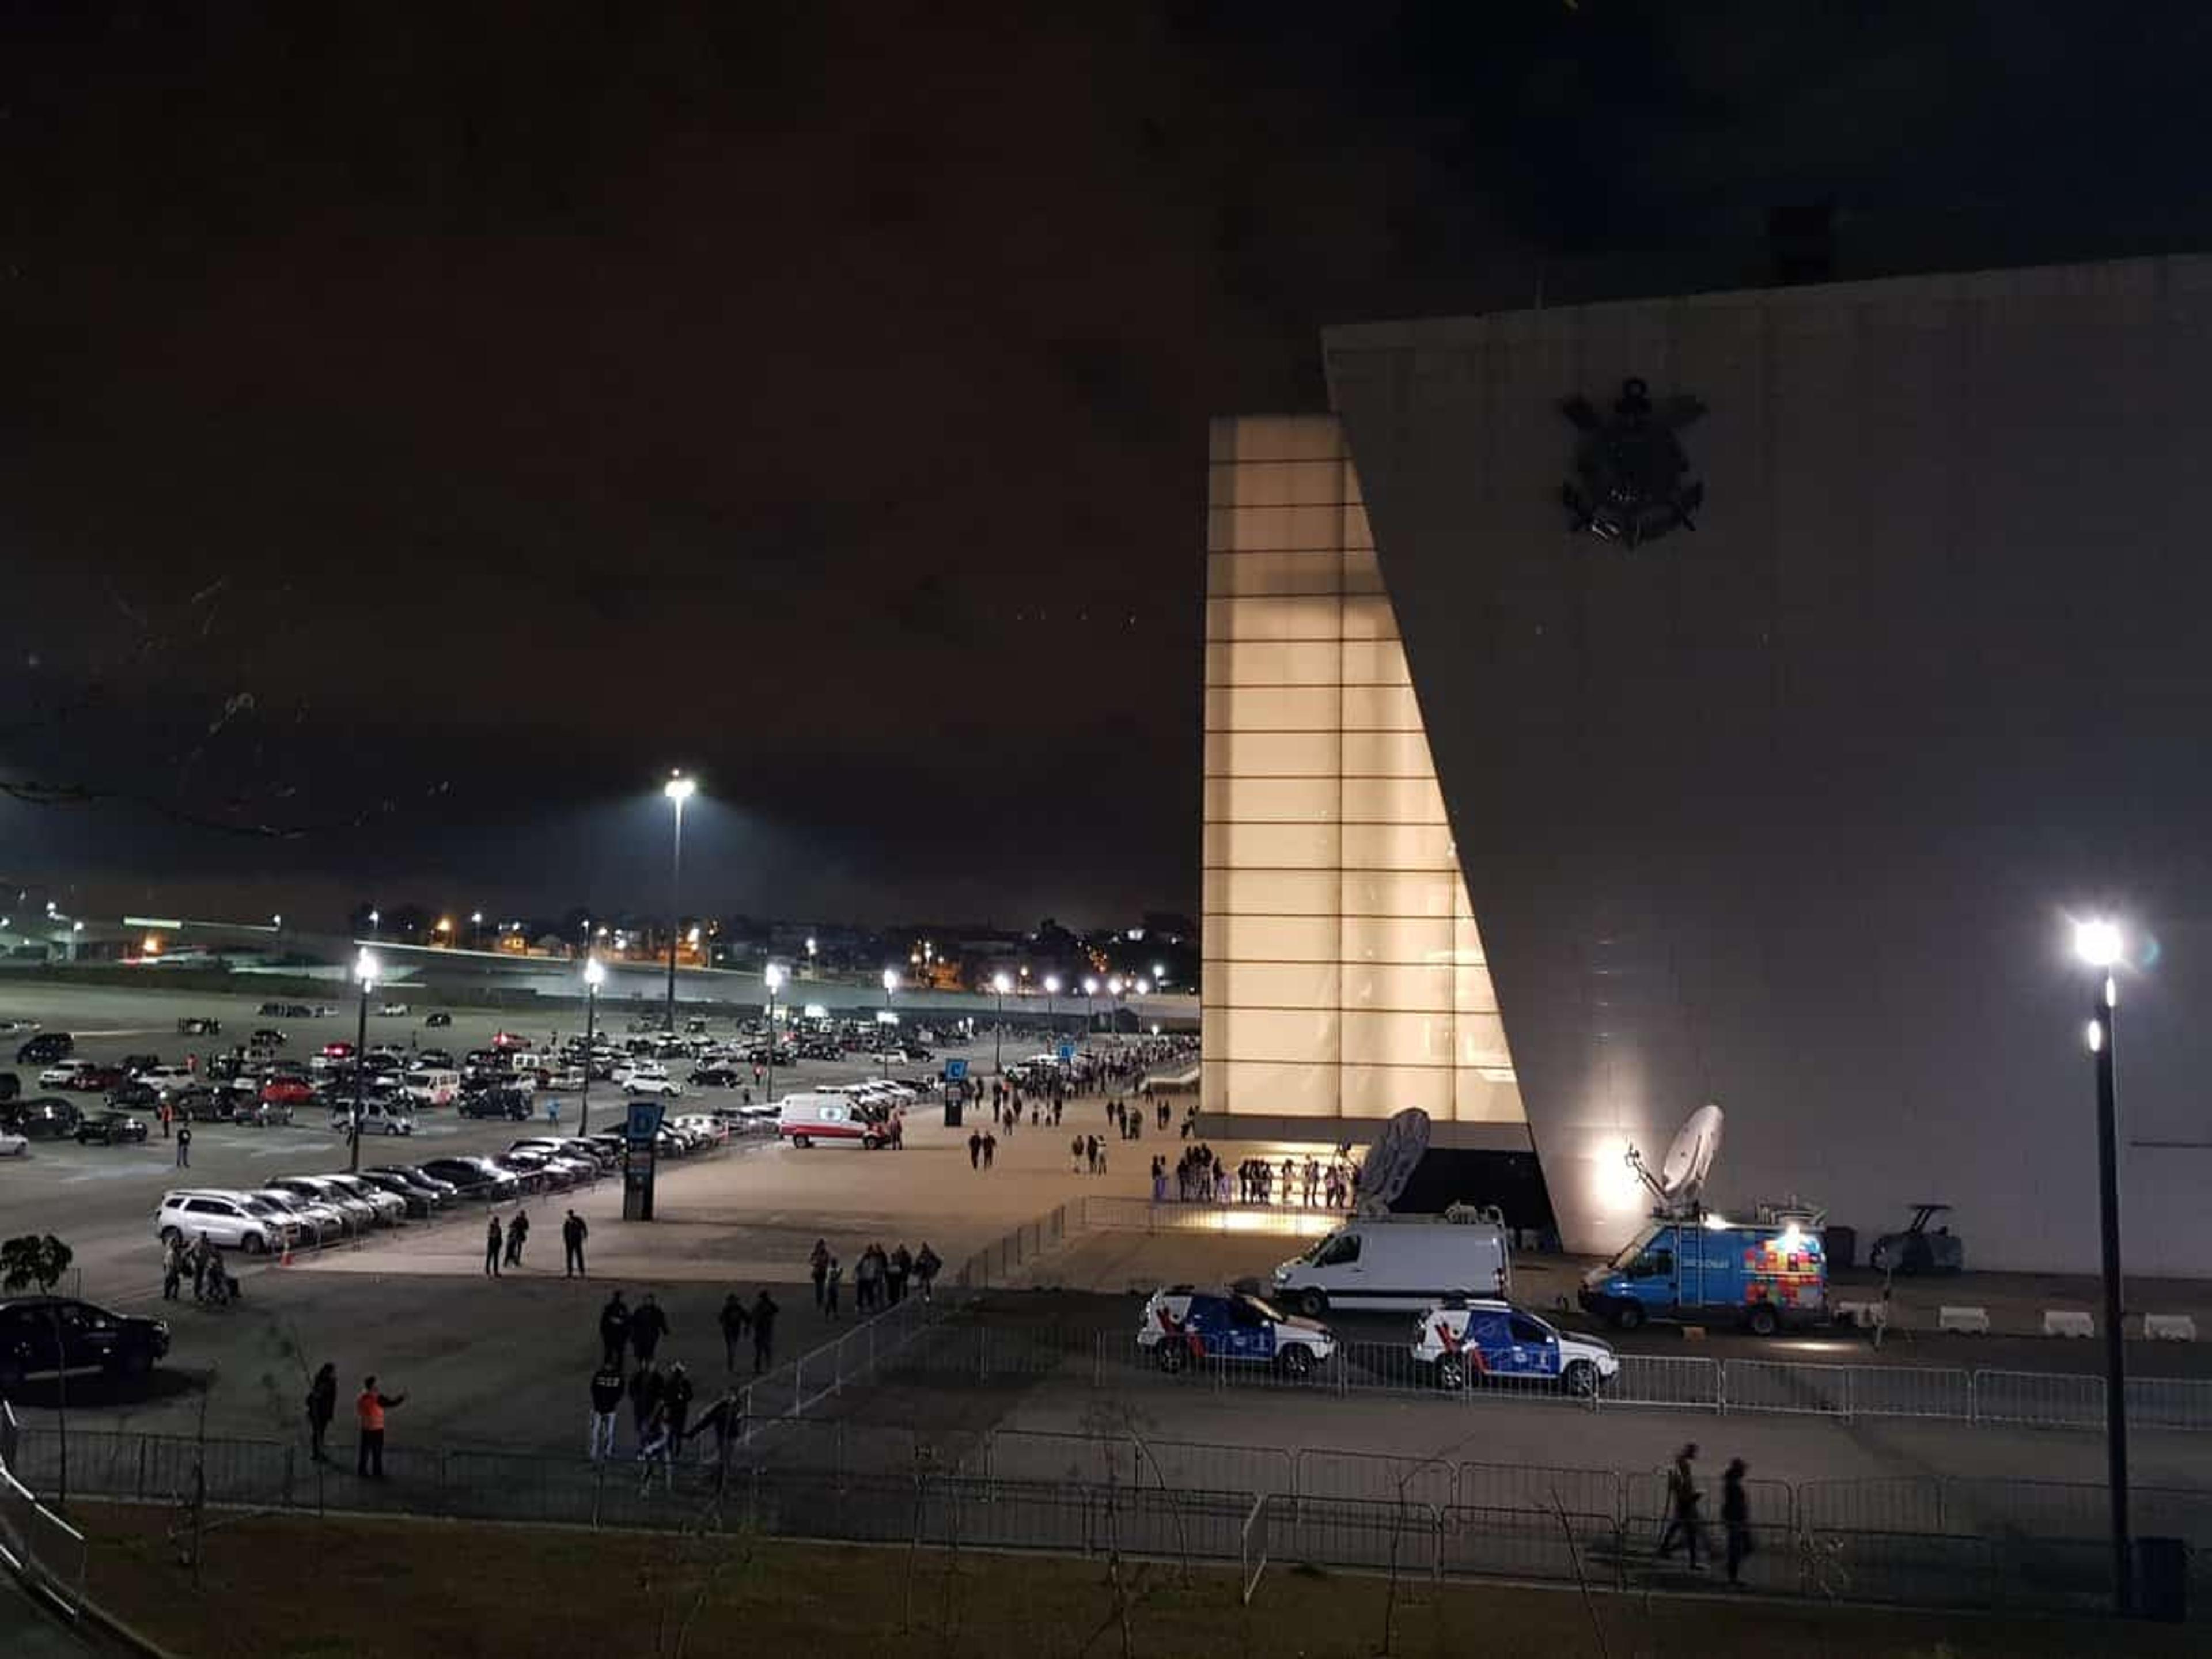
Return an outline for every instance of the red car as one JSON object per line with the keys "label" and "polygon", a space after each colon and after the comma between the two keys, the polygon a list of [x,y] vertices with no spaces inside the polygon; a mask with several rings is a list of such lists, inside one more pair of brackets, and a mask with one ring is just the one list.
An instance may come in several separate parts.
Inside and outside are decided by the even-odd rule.
{"label": "red car", "polygon": [[313,1091],[307,1083],[295,1078],[279,1077],[264,1083],[258,1097],[264,1105],[297,1107],[306,1105],[313,1099]]}
{"label": "red car", "polygon": [[525,1048],[529,1048],[529,1039],[519,1034],[501,1030],[495,1033],[491,1040],[492,1046],[496,1049]]}
{"label": "red car", "polygon": [[355,1051],[354,1043],[342,1040],[331,1042],[322,1046],[319,1053],[326,1059],[339,1060],[349,1059]]}
{"label": "red car", "polygon": [[118,1066],[96,1066],[84,1068],[76,1073],[65,1086],[74,1091],[104,1092],[118,1087],[129,1079],[128,1074]]}

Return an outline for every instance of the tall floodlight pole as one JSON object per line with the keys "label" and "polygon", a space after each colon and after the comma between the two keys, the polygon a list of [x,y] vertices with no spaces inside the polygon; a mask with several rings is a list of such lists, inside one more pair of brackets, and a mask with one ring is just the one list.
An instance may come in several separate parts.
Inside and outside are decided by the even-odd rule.
{"label": "tall floodlight pole", "polygon": [[355,1073],[350,1140],[349,1171],[357,1173],[360,1167],[360,1139],[365,1112],[365,1053],[368,1003],[379,970],[379,962],[374,952],[365,947],[359,951],[354,969],[360,993],[357,1038],[353,1060]]}
{"label": "tall floodlight pole", "polygon": [[766,1104],[774,1103],[774,1074],[778,1035],[775,1011],[776,993],[783,981],[784,971],[778,963],[769,960],[763,967],[763,982],[766,994],[767,1037]]}
{"label": "tall floodlight pole", "polygon": [[2124,955],[2124,942],[2117,923],[2098,919],[2076,924],[2074,945],[2081,961],[2100,976],[2087,1035],[2094,1067],[2099,1152],[2100,1224],[2103,1285],[2108,1481],[2116,1611],[2124,1617],[2132,1612],[2134,1599],[2129,1492],[2116,1098],[2116,985],[2112,971]]}
{"label": "tall floodlight pole", "polygon": [[586,992],[586,1028],[578,1134],[588,1135],[589,1093],[595,1035],[596,997],[605,976],[605,967],[595,956],[587,957],[584,969],[584,977]]}
{"label": "tall floodlight pole", "polygon": [[1109,1012],[1113,1034],[1118,1038],[1119,1033],[1118,1016],[1125,988],[1125,982],[1121,976],[1115,975],[1109,978],[1107,983],[1107,988],[1112,1000],[1112,1006]]}
{"label": "tall floodlight pole", "polygon": [[696,792],[696,781],[678,771],[664,784],[663,793],[673,805],[673,834],[672,860],[670,933],[667,970],[665,1030],[672,1034],[676,1030],[675,1005],[678,940],[680,934],[680,882],[682,833],[684,805]]}
{"label": "tall floodlight pole", "polygon": [[[894,968],[887,967],[883,969],[881,980],[884,994],[885,1015],[891,1014],[893,994],[899,983],[899,975]],[[878,1046],[884,1079],[888,1081],[889,1064],[889,1043],[893,1019],[887,1018],[884,1023],[884,1029]]]}
{"label": "tall floodlight pole", "polygon": [[1093,1001],[1100,984],[1095,976],[1086,975],[1081,983],[1085,1003],[1085,1025],[1084,1047],[1087,1054],[1091,1046],[1091,1039],[1095,1021]]}
{"label": "tall floodlight pole", "polygon": [[1042,981],[1048,1000],[1048,1027],[1055,1042],[1057,1036],[1054,1000],[1061,988],[1061,982],[1057,975],[1048,974]]}
{"label": "tall floodlight pole", "polygon": [[992,984],[997,1000],[997,1017],[994,1027],[994,1074],[1003,1074],[1002,1055],[1004,997],[1011,988],[1009,977],[1001,970],[994,975]]}

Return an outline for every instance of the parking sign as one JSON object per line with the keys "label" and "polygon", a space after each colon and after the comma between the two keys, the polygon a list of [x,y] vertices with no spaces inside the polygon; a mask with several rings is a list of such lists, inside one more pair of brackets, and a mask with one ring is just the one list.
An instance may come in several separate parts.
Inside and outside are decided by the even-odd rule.
{"label": "parking sign", "polygon": [[945,1063],[944,1075],[947,1081],[963,1081],[967,1077],[969,1061],[964,1059],[947,1059]]}

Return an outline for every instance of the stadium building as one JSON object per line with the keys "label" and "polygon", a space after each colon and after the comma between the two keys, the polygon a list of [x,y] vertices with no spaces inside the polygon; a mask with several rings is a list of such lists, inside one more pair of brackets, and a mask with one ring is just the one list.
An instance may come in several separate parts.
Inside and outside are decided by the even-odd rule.
{"label": "stadium building", "polygon": [[2211,969],[2212,467],[2203,463],[2212,382],[2212,260],[2191,257],[1789,288],[1338,328],[1324,338],[1333,413],[1222,419],[1211,432],[1206,680],[1204,1127],[1218,1136],[1358,1143],[1401,1107],[1426,1109],[1452,1182],[1587,1251],[1616,1248],[1647,1206],[1625,1151],[1656,1158],[1690,1109],[1718,1100],[1729,1121],[1709,1200],[1720,1208],[1796,1196],[1868,1234],[1900,1225],[1913,1202],[1948,1201],[1973,1266],[2091,1271],[2097,1261],[2088,977],[2068,954],[2071,918],[2110,913],[2130,930],[2119,1009],[2123,1219],[2131,1272],[2201,1273],[2212,1242]]}

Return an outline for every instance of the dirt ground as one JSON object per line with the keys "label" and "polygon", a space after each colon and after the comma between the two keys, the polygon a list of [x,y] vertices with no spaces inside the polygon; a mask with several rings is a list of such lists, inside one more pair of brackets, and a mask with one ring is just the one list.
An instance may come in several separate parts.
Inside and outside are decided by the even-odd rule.
{"label": "dirt ground", "polygon": [[184,1659],[485,1659],[525,1651],[548,1659],[805,1652],[815,1659],[894,1653],[1121,1659],[1295,1655],[1342,1659],[1387,1652],[1415,1659],[1662,1656],[1700,1659],[2014,1659],[2020,1656],[2197,1654],[2201,1630],[1820,1608],[1717,1598],[1645,1600],[1501,1586],[1399,1584],[1395,1595],[1385,1580],[1271,1565],[1249,1607],[1240,1602],[1237,1574],[1131,1560],[1115,1571],[1104,1560],[791,1544],[738,1536],[683,1537],[463,1523],[225,1516],[204,1538],[198,1577],[179,1565],[167,1510],[81,1506],[94,1546],[90,1595],[110,1612]]}

